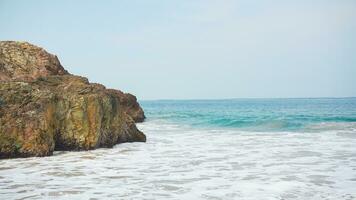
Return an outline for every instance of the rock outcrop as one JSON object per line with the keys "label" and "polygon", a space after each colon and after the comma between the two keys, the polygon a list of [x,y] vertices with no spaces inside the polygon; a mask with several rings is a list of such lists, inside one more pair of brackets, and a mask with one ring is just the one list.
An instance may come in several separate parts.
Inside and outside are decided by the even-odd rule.
{"label": "rock outcrop", "polygon": [[144,113],[137,101],[135,96],[117,90],[107,89],[102,85],[88,82],[86,78],[69,74],[61,65],[57,57],[48,53],[43,49],[25,42],[7,42],[0,42],[0,158],[39,156],[47,156],[52,154],[54,150],[88,150],[103,147],[111,147],[116,144],[126,142],[146,142],[146,136],[136,128],[135,122],[142,122],[145,118]]}
{"label": "rock outcrop", "polygon": [[69,74],[61,65],[57,57],[53,55],[48,53],[44,49],[30,44],[26,42],[17,42],[7,41],[5,42],[0,42],[0,81],[11,81],[9,80],[18,81],[31,81],[36,79],[39,77],[43,77],[53,75],[62,75]]}

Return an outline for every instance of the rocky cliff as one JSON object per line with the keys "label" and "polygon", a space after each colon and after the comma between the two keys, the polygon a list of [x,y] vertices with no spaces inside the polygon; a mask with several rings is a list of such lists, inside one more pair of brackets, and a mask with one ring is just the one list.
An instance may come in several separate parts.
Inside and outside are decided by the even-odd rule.
{"label": "rocky cliff", "polygon": [[137,101],[135,96],[117,90],[107,89],[102,85],[88,82],[86,78],[69,74],[61,65],[57,57],[40,48],[25,42],[0,41],[0,158],[39,156],[47,156],[52,154],[54,150],[86,150],[104,147],[111,147],[116,144],[126,142],[146,142],[146,136],[136,128],[135,122],[142,122],[145,118],[144,113]]}

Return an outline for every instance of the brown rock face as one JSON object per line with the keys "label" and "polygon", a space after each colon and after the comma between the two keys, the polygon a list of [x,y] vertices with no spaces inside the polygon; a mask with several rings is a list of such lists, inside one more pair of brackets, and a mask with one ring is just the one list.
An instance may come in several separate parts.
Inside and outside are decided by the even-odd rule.
{"label": "brown rock face", "polygon": [[111,147],[116,144],[126,142],[146,142],[146,136],[136,128],[135,122],[141,122],[144,118],[143,110],[138,104],[135,96],[117,90],[107,89],[99,84],[89,83],[87,79],[82,77],[71,75],[63,69],[56,57],[39,48],[27,43],[11,42],[0,42],[0,158],[39,156],[47,156],[52,154],[54,150],[86,150],[104,147]]}
{"label": "brown rock face", "polygon": [[136,97],[133,95],[128,93],[124,93],[120,91],[111,89],[109,89],[110,91],[120,97],[120,104],[124,106],[125,112],[136,122],[143,122],[145,118],[144,112],[143,110],[138,103]]}
{"label": "brown rock face", "polygon": [[61,65],[57,57],[53,55],[48,53],[43,49],[30,44],[26,42],[5,41],[0,43],[0,81],[18,80],[21,81],[31,81],[36,79],[39,77],[43,77],[51,75],[63,75],[68,73]]}

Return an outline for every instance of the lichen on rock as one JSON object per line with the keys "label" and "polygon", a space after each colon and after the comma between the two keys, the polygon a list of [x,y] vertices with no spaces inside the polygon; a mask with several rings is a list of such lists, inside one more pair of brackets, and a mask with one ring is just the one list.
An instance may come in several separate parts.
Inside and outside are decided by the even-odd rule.
{"label": "lichen on rock", "polygon": [[48,53],[43,49],[27,43],[5,41],[0,43],[0,158],[39,156],[47,156],[52,154],[54,150],[88,150],[103,147],[111,147],[118,143],[129,142],[146,142],[146,136],[136,128],[135,122],[142,122],[145,116],[134,95],[124,93],[118,90],[106,89],[103,85],[90,83],[86,78],[69,74],[61,65],[57,57]]}

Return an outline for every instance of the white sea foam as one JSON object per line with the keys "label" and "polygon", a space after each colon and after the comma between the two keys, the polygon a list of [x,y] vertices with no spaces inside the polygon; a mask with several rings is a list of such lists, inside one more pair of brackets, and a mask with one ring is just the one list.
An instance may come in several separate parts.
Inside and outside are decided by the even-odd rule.
{"label": "white sea foam", "polygon": [[133,143],[121,144],[112,149],[102,149],[84,152],[56,152],[53,157],[0,160],[0,199],[145,199],[258,199],[356,199],[356,132],[352,129],[300,133],[294,132],[244,132],[236,130],[229,130],[217,129],[213,130],[195,129],[157,121],[150,121],[139,125],[140,129],[148,135],[148,143]]}

